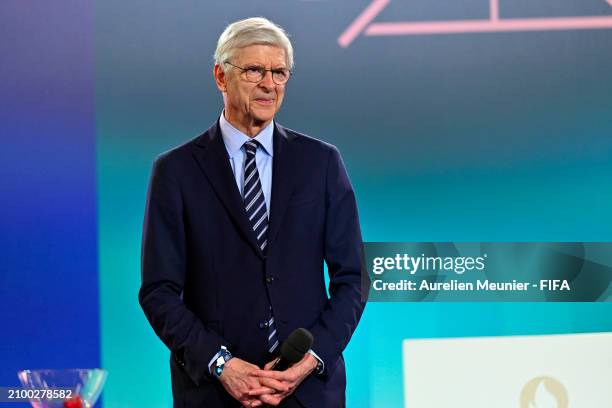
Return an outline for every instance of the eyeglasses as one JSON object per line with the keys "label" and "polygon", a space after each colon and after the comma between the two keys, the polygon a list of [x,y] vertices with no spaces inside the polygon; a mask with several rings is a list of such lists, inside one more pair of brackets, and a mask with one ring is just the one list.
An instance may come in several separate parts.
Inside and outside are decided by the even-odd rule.
{"label": "eyeglasses", "polygon": [[286,68],[267,69],[261,66],[253,65],[254,66],[243,67],[237,66],[227,61],[224,62],[230,65],[235,68],[240,69],[244,75],[247,81],[254,83],[260,82],[264,79],[267,72],[271,72],[273,82],[277,85],[282,85],[286,83],[289,79],[292,74],[292,71]]}

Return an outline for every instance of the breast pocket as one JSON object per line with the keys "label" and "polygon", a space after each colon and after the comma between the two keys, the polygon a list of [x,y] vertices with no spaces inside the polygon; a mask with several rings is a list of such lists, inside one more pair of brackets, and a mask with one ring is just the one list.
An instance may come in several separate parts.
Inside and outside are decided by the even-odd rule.
{"label": "breast pocket", "polygon": [[289,207],[297,207],[309,205],[317,203],[322,201],[322,195],[312,192],[297,192],[292,195],[288,204]]}

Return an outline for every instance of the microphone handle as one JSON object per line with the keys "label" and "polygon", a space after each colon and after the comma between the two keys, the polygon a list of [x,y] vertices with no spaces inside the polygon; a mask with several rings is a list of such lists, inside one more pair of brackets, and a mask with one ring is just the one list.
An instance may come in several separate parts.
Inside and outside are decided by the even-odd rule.
{"label": "microphone handle", "polygon": [[281,356],[271,368],[271,370],[279,371],[283,371],[289,368],[292,364],[291,364],[285,359]]}

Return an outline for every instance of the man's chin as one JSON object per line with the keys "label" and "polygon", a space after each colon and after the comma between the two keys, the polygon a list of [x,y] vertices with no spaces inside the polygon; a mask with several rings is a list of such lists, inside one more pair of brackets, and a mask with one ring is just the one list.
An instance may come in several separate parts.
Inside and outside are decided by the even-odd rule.
{"label": "man's chin", "polygon": [[274,114],[269,114],[270,113],[263,115],[264,114],[259,115],[255,115],[253,119],[254,124],[260,126],[269,122],[274,119]]}

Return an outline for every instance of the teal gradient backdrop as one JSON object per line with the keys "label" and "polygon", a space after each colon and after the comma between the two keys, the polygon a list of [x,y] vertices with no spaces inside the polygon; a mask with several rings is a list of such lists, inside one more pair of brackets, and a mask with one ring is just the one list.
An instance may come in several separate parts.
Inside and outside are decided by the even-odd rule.
{"label": "teal gradient backdrop", "polygon": [[[220,115],[222,104],[212,78],[212,56],[218,35],[231,20],[262,14],[285,27],[292,36],[296,54],[296,66],[278,122],[337,145],[342,153],[357,194],[364,238],[368,241],[610,241],[612,189],[609,182],[612,169],[612,52],[612,30],[498,33],[402,37],[359,37],[347,48],[341,48],[336,40],[369,1],[229,1],[222,4],[196,1],[158,2],[105,0],[95,2],[95,71],[102,364],[110,371],[104,399],[106,407],[171,407],[168,352],[155,336],[138,305],[140,237],[148,178],[154,156],[204,131]],[[612,331],[611,304],[401,304],[370,304],[347,351],[349,407],[393,407],[402,405],[401,341],[406,338]],[[421,0],[412,11],[409,3],[394,2],[376,18],[380,21],[447,18],[479,18],[486,14],[486,1],[464,1],[447,9]],[[549,4],[551,15],[612,14],[605,1],[563,1]],[[540,16],[547,11],[509,0],[500,13]]]}

